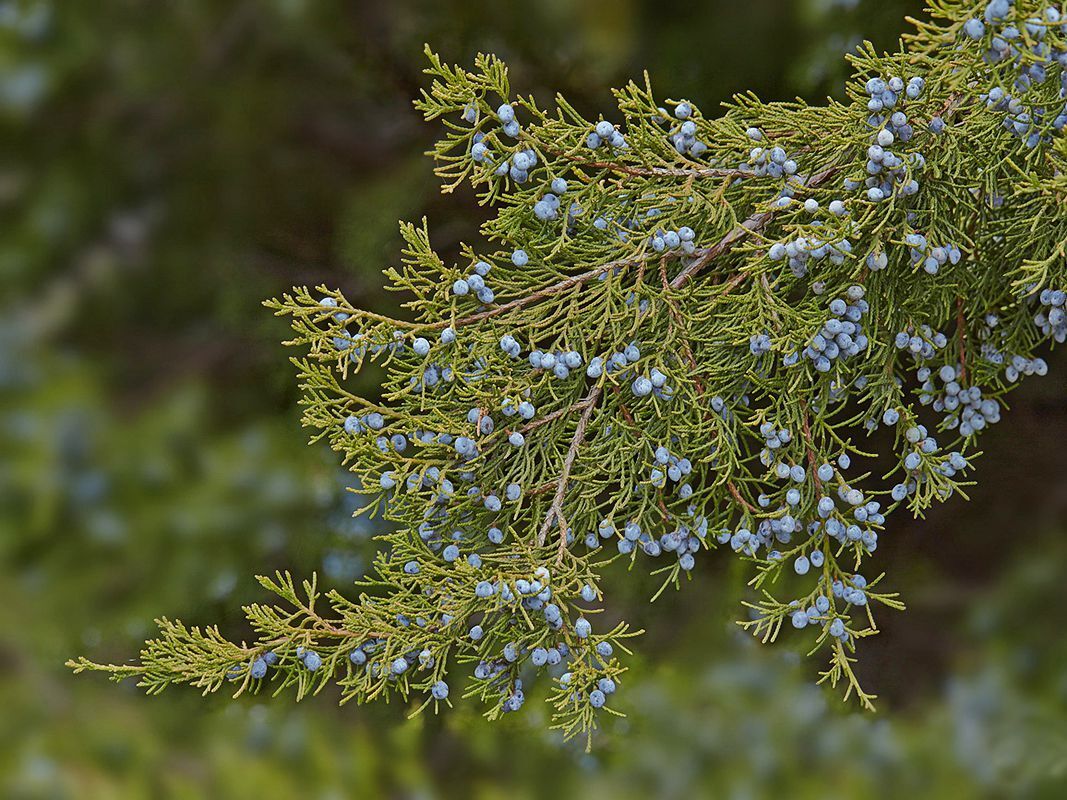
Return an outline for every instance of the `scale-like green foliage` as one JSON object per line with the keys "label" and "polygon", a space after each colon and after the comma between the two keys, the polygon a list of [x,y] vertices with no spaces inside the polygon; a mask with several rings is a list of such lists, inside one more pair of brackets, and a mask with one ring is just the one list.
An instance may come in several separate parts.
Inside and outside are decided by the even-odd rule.
{"label": "scale-like green foliage", "polygon": [[[621,556],[661,574],[664,588],[689,575],[696,550],[720,548],[752,562],[755,598],[742,625],[766,641],[791,624],[829,664],[821,677],[872,704],[851,671],[858,640],[876,632],[874,605],[903,608],[883,577],[862,578],[891,510],[917,514],[963,489],[979,432],[999,419],[1002,397],[1022,375],[1046,371],[1038,349],[1067,335],[1064,311],[1066,220],[1062,212],[1067,41],[1057,5],[1039,0],[985,3],[939,0],[897,53],[857,52],[847,100],[816,107],[737,96],[720,117],[705,116],[685,100],[658,101],[647,78],[619,89],[602,141],[588,139],[596,127],[559,96],[551,110],[512,95],[505,64],[481,54],[470,72],[429,55],[432,84],[415,105],[446,129],[433,154],[446,192],[470,183],[491,213],[458,264],[445,263],[433,249],[427,225],[403,225],[403,262],[385,274],[411,313],[401,320],[353,307],[335,291],[300,289],[267,305],[292,320],[306,421],[368,488],[368,513],[382,512],[395,525],[355,601],[282,576],[262,582],[284,605],[246,609],[257,640],[237,647],[217,634],[165,621],[136,666],[72,665],[138,677],[150,692],[184,681],[210,692],[231,681],[241,692],[295,686],[299,697],[336,681],[345,703],[399,695],[423,710],[450,675],[473,671],[464,692],[485,702],[490,719],[522,705],[522,679],[550,672],[555,723],[569,735],[595,728],[599,704],[620,680],[630,627],[599,623],[602,567]],[[350,392],[351,377],[364,368],[382,377],[380,403]],[[509,102],[520,127],[505,132]],[[252,677],[267,652],[267,679]]]}

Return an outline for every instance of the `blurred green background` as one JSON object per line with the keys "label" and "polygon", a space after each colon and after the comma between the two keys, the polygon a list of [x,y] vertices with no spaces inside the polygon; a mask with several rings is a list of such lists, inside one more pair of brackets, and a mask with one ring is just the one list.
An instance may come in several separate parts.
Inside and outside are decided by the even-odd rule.
{"label": "blurred green background", "polygon": [[482,213],[468,194],[442,199],[423,154],[436,134],[410,108],[422,81],[422,43],[429,42],[449,60],[467,63],[481,49],[509,60],[516,88],[547,100],[557,88],[590,114],[610,106],[609,89],[648,68],[660,93],[694,98],[707,111],[732,92],[752,88],[768,100],[841,94],[845,51],[864,37],[890,49],[921,3],[904,0],[547,0],[526,4],[336,0],[0,0],[0,572],[0,796],[7,798],[660,797],[664,798],[1067,797],[1067,642],[1063,602],[1067,571],[1066,359],[1055,355],[1050,376],[1021,389],[1005,422],[988,435],[972,504],[956,499],[919,524],[896,519],[878,558],[910,605],[906,615],[881,614],[884,633],[865,647],[860,672],[882,701],[878,715],[864,714],[813,683],[818,665],[804,659],[800,637],[759,648],[733,628],[746,575],[731,558],[707,559],[691,584],[648,607],[653,582],[617,575],[608,587],[619,611],[647,630],[617,701],[628,718],[608,723],[591,754],[545,730],[540,703],[490,726],[471,705],[408,722],[403,706],[339,709],[328,695],[295,706],[289,699],[211,697],[180,688],[154,699],[96,676],[71,677],[62,662],[75,653],[118,662],[132,656],[160,614],[243,633],[239,605],[264,598],[251,576],[286,567],[302,577],[317,569],[328,586],[349,586],[373,554],[372,528],[349,517],[356,501],[330,451],[305,445],[291,367],[280,344],[287,327],[258,304],[293,284],[328,283],[362,304],[387,308],[378,272],[398,254],[397,219],[429,216],[435,243],[448,254],[473,235]]}

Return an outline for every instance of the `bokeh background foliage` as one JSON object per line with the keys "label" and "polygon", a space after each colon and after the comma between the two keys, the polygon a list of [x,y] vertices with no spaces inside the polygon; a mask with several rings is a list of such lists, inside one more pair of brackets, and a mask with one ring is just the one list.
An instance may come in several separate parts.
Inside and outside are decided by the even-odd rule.
{"label": "bokeh background foliage", "polygon": [[879,715],[861,714],[812,685],[813,670],[789,644],[759,648],[733,628],[744,577],[725,559],[702,564],[693,582],[647,607],[652,585],[621,573],[611,576],[618,612],[640,625],[654,615],[619,701],[629,717],[607,726],[590,755],[544,731],[538,703],[491,726],[469,705],[407,723],[402,706],[339,709],[326,696],[294,706],[288,700],[208,698],[181,689],[153,699],[93,677],[72,678],[61,663],[75,652],[118,661],[133,655],[158,614],[240,633],[239,604],[263,597],[251,576],[284,567],[341,588],[362,572],[374,549],[372,525],[349,517],[358,500],[325,447],[306,447],[281,339],[287,332],[258,302],[295,284],[327,283],[363,306],[395,304],[380,292],[379,270],[398,255],[397,219],[429,216],[435,245],[448,253],[474,234],[481,213],[470,195],[440,196],[423,153],[434,136],[409,106],[422,82],[422,43],[428,41],[448,59],[467,63],[481,49],[510,61],[516,86],[545,100],[560,89],[587,113],[610,107],[609,88],[648,68],[661,92],[693,98],[707,108],[737,90],[752,89],[768,100],[840,93],[844,52],[864,37],[888,49],[921,3],[908,0],[555,0],[526,4],[336,0],[93,0],[0,0],[0,407],[0,795],[13,798],[263,797],[890,797],[1067,797],[1067,651],[1062,600],[1067,576],[1067,414],[1063,398],[1067,360],[1054,354],[1049,377],[1023,386],[1005,423],[989,434],[974,502],[951,501],[922,522],[892,529],[878,552],[910,605],[867,647],[861,677],[882,696]]}

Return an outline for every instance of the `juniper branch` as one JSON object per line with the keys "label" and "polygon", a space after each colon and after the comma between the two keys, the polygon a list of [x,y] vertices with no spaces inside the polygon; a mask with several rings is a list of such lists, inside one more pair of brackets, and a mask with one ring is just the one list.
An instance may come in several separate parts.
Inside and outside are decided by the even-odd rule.
{"label": "juniper branch", "polygon": [[[433,153],[444,192],[467,184],[489,210],[479,236],[451,265],[431,246],[428,225],[403,224],[401,262],[386,271],[386,287],[403,296],[403,319],[352,306],[339,291],[298,288],[267,305],[291,323],[306,426],[335,449],[364,486],[367,513],[382,513],[392,526],[356,600],[331,592],[326,616],[317,611],[314,581],[298,589],[287,575],[263,583],[283,604],[245,608],[256,639],[249,645],[164,620],[137,665],[71,664],[138,679],[151,692],[180,681],[213,691],[228,683],[240,691],[295,688],[299,698],[337,680],[344,701],[415,697],[417,711],[449,702],[449,681],[459,665],[474,665],[466,694],[484,701],[491,720],[524,704],[524,680],[549,672],[554,726],[569,735],[592,731],[621,679],[628,626],[595,630],[605,562],[669,559],[661,591],[697,569],[696,554],[721,547],[752,569],[741,626],[767,643],[790,631],[829,661],[819,679],[872,707],[853,670],[859,641],[877,632],[873,608],[904,609],[896,594],[864,575],[894,512],[919,514],[970,487],[979,435],[1000,420],[1003,399],[1023,376],[1046,374],[1045,349],[1067,341],[1067,167],[1067,33],[1058,5],[1040,0],[936,0],[897,53],[878,53],[866,42],[854,53],[846,100],[817,107],[737,96],[713,119],[688,100],[660,101],[647,78],[615,91],[619,121],[587,119],[560,97],[551,110],[514,95],[504,63],[479,54],[471,70],[449,65],[428,50],[430,84],[415,105],[445,130]],[[368,366],[380,377],[381,399],[362,398],[350,380]],[[555,554],[544,547],[554,526],[560,531]]]}

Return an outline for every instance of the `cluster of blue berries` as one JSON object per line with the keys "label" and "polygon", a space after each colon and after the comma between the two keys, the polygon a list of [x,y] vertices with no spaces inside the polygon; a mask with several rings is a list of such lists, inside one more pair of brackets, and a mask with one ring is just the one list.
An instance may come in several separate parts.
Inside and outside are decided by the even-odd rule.
{"label": "cluster of blue berries", "polygon": [[[864,576],[857,573],[852,576],[847,583],[839,580],[832,582],[831,589],[835,597],[839,598],[852,605],[864,607],[867,603],[866,591],[867,582]],[[833,629],[830,634],[835,635]]]}
{"label": "cluster of blue berries", "polygon": [[1034,316],[1034,323],[1045,336],[1053,338],[1056,342],[1061,344],[1067,341],[1067,293],[1062,290],[1052,290],[1046,289],[1041,291],[1038,298],[1041,308]]}
{"label": "cluster of blue berries", "polygon": [[865,590],[867,584],[866,579],[858,573],[845,582],[841,580],[834,580],[830,588],[834,597],[840,597],[846,603],[856,606],[865,606],[867,599]]}
{"label": "cluster of blue berries", "polygon": [[706,519],[696,514],[695,509],[690,509],[690,515],[693,519],[693,524],[680,524],[673,530],[661,536],[659,540],[659,544],[661,551],[675,554],[678,560],[678,566],[687,573],[695,567],[695,554],[703,548],[708,529]]}
{"label": "cluster of blue berries", "polygon": [[[367,353],[368,348],[362,345],[363,335],[359,333],[351,335],[346,331],[341,335],[332,336],[332,344],[337,351],[349,353],[349,359],[356,363]],[[334,298],[326,296],[319,299],[319,305],[332,308],[337,307],[337,302]],[[350,317],[347,313],[338,311],[331,316],[337,322],[342,324]],[[376,355],[386,348],[381,345],[375,345],[368,349]],[[387,346],[391,351],[402,347],[402,342],[394,341]]]}
{"label": "cluster of blue berries", "polygon": [[[492,303],[495,298],[494,292],[486,283],[485,279],[493,266],[487,261],[479,261],[474,265],[472,273],[463,278],[456,280],[452,286],[452,293],[456,296],[467,296],[472,290],[476,295],[478,300],[484,304]],[[429,343],[424,339],[419,338],[415,342],[412,347],[418,355],[426,355],[429,351]]]}
{"label": "cluster of blue berries", "polygon": [[746,172],[750,172],[755,176],[776,179],[796,175],[798,168],[797,162],[789,156],[781,146],[774,146],[770,148],[758,147],[751,149],[747,162],[743,162],[739,165],[739,169]]}
{"label": "cluster of blue berries", "polygon": [[[803,277],[808,274],[810,260],[820,261],[827,257],[833,265],[841,265],[852,251],[852,244],[847,238],[832,242],[828,242],[815,238],[801,236],[784,243],[776,242],[768,248],[767,255],[773,262],[787,259],[791,272],[797,277]],[[817,203],[812,198],[805,203]],[[833,201],[832,206],[840,201]]]}
{"label": "cluster of blue berries", "polygon": [[[658,556],[659,552],[651,536],[643,530],[638,522],[631,520],[624,526],[617,545],[619,553],[625,555],[630,555],[638,544],[644,545],[647,553],[650,550]],[[614,532],[614,526],[610,529]]]}
{"label": "cluster of blue berries", "polygon": [[905,243],[909,248],[910,256],[912,265],[921,265],[928,274],[935,275],[946,263],[954,265],[958,264],[962,258],[962,253],[958,246],[953,243],[937,246],[930,243],[924,235],[916,232],[905,235]]}
{"label": "cluster of blue berries", "polygon": [[[607,697],[616,691],[616,683],[614,679],[605,676],[598,679],[591,684],[596,687],[589,691],[587,696],[582,692],[575,690],[570,695],[570,700],[575,703],[580,702],[584,699],[593,708],[601,708],[606,703]],[[610,643],[603,641],[597,644],[595,648],[595,655],[605,661],[612,655],[613,649]],[[572,672],[564,672],[559,679],[560,684],[565,687],[571,685],[574,676]]]}
{"label": "cluster of blue berries", "polygon": [[956,475],[969,467],[969,463],[963,455],[959,451],[954,451],[947,454],[944,460],[938,465],[937,470],[943,475],[949,478],[955,477]]}
{"label": "cluster of blue berries", "polygon": [[[779,449],[790,444],[793,440],[791,431],[786,428],[778,429],[771,421],[766,421],[760,424],[759,432],[765,441],[765,445],[760,454],[761,463],[769,467],[775,463],[776,453]],[[786,465],[784,474],[778,469],[778,477],[784,480],[792,475],[797,483],[803,482],[805,475],[803,467],[797,466],[798,472],[790,472],[790,467]]]}
{"label": "cluster of blue berries", "polygon": [[[935,373],[927,367],[920,368],[917,376],[922,382],[920,402],[933,407],[935,411],[946,413],[944,424],[949,429],[959,429],[960,434],[966,437],[983,430],[988,424],[994,424],[1000,420],[1001,410],[1000,404],[996,399],[984,396],[979,386],[962,387],[959,381],[963,370],[957,365],[944,365]],[[938,390],[937,379],[942,385]]]}
{"label": "cluster of blue berries", "polygon": [[689,226],[684,226],[675,231],[671,230],[666,231],[658,230],[650,237],[649,242],[653,250],[657,252],[680,249],[684,254],[692,254],[695,250],[695,232]]}
{"label": "cluster of blue berries", "polygon": [[630,365],[640,360],[641,352],[636,342],[631,342],[622,351],[617,351],[606,357],[596,356],[590,360],[586,370],[587,378],[598,379],[605,371],[609,374],[628,369]]}
{"label": "cluster of blue berries", "polygon": [[[657,539],[648,532],[643,530],[637,522],[632,520],[626,523],[617,544],[619,554],[630,555],[639,547],[648,557],[657,558],[666,552],[672,553],[677,557],[679,567],[688,573],[695,565],[694,554],[704,547],[704,540],[707,534],[708,528],[706,519],[697,513],[696,507],[690,506],[687,512],[693,523],[680,523],[672,530],[663,534]],[[602,537],[606,538],[617,534],[613,525],[609,520],[601,521],[599,532]]]}
{"label": "cluster of blue berries", "polygon": [[[1020,377],[1033,375],[1042,376],[1046,375],[1048,371],[1047,361],[1040,357],[1030,358],[1016,354],[1007,359],[1007,365],[1004,371],[1004,376],[1007,382],[1012,383],[1018,381]],[[987,359],[996,363],[1003,363],[1004,355],[997,353],[988,356],[983,348],[983,354]]]}
{"label": "cluster of blue berries", "polygon": [[882,250],[878,250],[868,254],[865,261],[867,267],[873,272],[877,272],[885,269],[888,265],[888,258],[886,253]]}
{"label": "cluster of blue berries", "polygon": [[[878,501],[866,499],[859,490],[844,484],[838,487],[838,496],[846,505],[851,506],[851,521],[844,515],[828,517],[822,524],[826,533],[842,545],[859,544],[869,553],[876,551],[878,540],[878,531],[866,526],[882,526],[886,520],[881,511],[881,506]],[[820,499],[821,506],[819,512],[821,516],[829,506],[833,514],[832,498],[825,496]]]}
{"label": "cluster of blue berries", "polygon": [[[876,202],[884,199],[892,194],[895,186],[899,186],[901,196],[912,196],[919,192],[919,183],[911,175],[925,167],[925,160],[921,153],[911,152],[905,161],[887,148],[895,140],[895,136],[888,127],[880,130],[876,137],[877,142],[868,146],[865,169],[869,177],[866,180],[869,199]],[[907,120],[902,112],[895,112],[891,118]]]}
{"label": "cluster of blue berries", "polygon": [[[500,162],[495,169],[495,175],[502,176],[510,174],[515,181],[523,184],[528,178],[528,172],[537,162],[536,152],[524,150]],[[518,139],[521,131],[514,107],[507,102],[498,107],[497,114],[502,132],[511,139]],[[470,154],[473,161],[480,163],[493,159],[493,153],[488,144],[484,132],[478,131],[472,136]],[[463,120],[471,124],[476,123],[478,116],[476,107],[471,104],[464,108],[462,115]]]}
{"label": "cluster of blue berries", "polygon": [[598,149],[602,144],[606,144],[613,148],[623,150],[629,147],[624,135],[611,123],[602,119],[586,137],[585,144],[590,149]]}
{"label": "cluster of blue berries", "polygon": [[[1004,377],[1007,383],[1015,383],[1022,375],[1047,375],[1048,366],[1044,359],[1039,357],[1032,358],[1018,354],[1009,354],[1002,351],[996,341],[996,329],[999,324],[999,317],[994,313],[987,313],[977,331],[978,338],[982,340],[979,353],[982,360],[998,366],[1004,366]],[[1043,329],[1044,336],[1051,336],[1052,331]],[[1006,336],[1001,335],[1001,347]]]}
{"label": "cluster of blue berries", "polygon": [[[938,452],[938,446],[936,440],[928,434],[926,427],[922,424],[909,427],[905,433],[906,440],[913,449],[906,453],[902,463],[904,468],[908,474],[905,480],[895,485],[890,492],[893,501],[901,502],[914,493],[918,486],[927,479],[922,472],[922,466]],[[932,463],[933,469],[946,477],[951,478],[969,467],[969,463],[959,451],[953,451]]]}
{"label": "cluster of blue berries", "polygon": [[749,344],[749,352],[754,356],[758,357],[768,352],[772,349],[772,340],[768,333],[764,332],[762,333],[754,334],[750,337]]}
{"label": "cluster of blue berries", "polygon": [[[823,594],[816,597],[814,604],[804,610],[799,608],[791,613],[790,620],[793,627],[801,630],[811,624],[815,624],[822,620],[826,619],[831,607],[831,600]],[[807,558],[801,555],[797,560],[798,564],[802,562],[807,563]],[[795,608],[800,605],[798,601],[793,601],[790,605]],[[798,574],[805,574],[807,570],[806,566],[803,571],[798,570]],[[841,622],[840,618],[835,618],[833,622]],[[822,551],[814,551],[820,553]]]}
{"label": "cluster of blue berries", "polygon": [[903,463],[906,470],[910,472],[916,472],[920,467],[924,456],[930,456],[936,454],[938,450],[938,444],[935,438],[929,435],[928,429],[921,423],[907,428],[905,432],[905,440],[915,448],[905,456]]}
{"label": "cluster of blue berries", "polygon": [[655,488],[665,488],[668,480],[678,485],[679,496],[684,499],[691,497],[693,492],[692,486],[687,483],[682,483],[683,479],[692,473],[693,465],[688,458],[681,458],[671,453],[665,446],[658,446],[654,453],[655,466],[650,471],[650,481]]}
{"label": "cluster of blue berries", "polygon": [[[1050,137],[1042,134],[1046,112],[1043,107],[1026,105],[1023,99],[1005,92],[1001,87],[993,87],[990,91],[982,96],[988,108],[1004,114],[1002,125],[1015,136],[1025,141],[1027,147],[1034,148],[1043,141],[1051,141]],[[1052,122],[1057,131],[1061,131],[1067,123],[1067,105]],[[1043,69],[1039,64],[1026,69]]]}
{"label": "cluster of blue berries", "polygon": [[943,333],[932,329],[929,325],[924,324],[916,328],[910,326],[908,330],[899,332],[895,335],[894,343],[898,350],[907,350],[918,360],[928,360],[934,357],[937,351],[945,347],[948,341],[947,336]]}
{"label": "cluster of blue berries", "polygon": [[532,368],[551,372],[557,378],[562,380],[568,378],[573,370],[579,369],[583,363],[582,355],[575,351],[566,351],[544,352],[537,350],[532,350],[527,358]]}
{"label": "cluster of blue berries", "polygon": [[[669,136],[670,143],[679,154],[699,158],[707,152],[708,148],[706,143],[697,138],[698,127],[693,117],[694,110],[691,104],[683,101],[675,105],[674,116],[678,122],[672,129]],[[667,112],[663,111],[664,116]]]}
{"label": "cluster of blue berries", "polygon": [[[1044,83],[1053,69],[1067,65],[1067,52],[1053,49],[1045,40],[1048,30],[1058,25],[1062,34],[1067,32],[1061,11],[1053,6],[1046,7],[1043,17],[1032,17],[1020,22],[1009,19],[1014,6],[1008,0],[993,0],[986,5],[982,18],[971,18],[963,24],[963,34],[970,39],[986,43],[985,60],[990,63],[1013,62],[1018,72],[1012,87],[1015,95],[997,85],[981,96],[989,108],[1004,114],[1003,126],[1032,148],[1052,138],[1045,131],[1045,119],[1052,115],[1052,128],[1061,132],[1067,124],[1067,108],[1062,102],[1067,96],[1067,86],[1061,73],[1060,103],[1050,110],[1043,106],[1027,104],[1022,98],[1031,87]],[[1025,38],[1020,26],[1025,29]]]}
{"label": "cluster of blue berries", "polygon": [[[533,148],[521,148],[499,162],[495,167],[494,174],[500,177],[508,176],[517,183],[522,184],[529,180],[530,173],[539,162],[539,157]],[[519,139],[521,127],[517,119],[514,107],[508,103],[502,103],[497,110],[497,114],[503,134],[512,139]],[[493,159],[494,155],[488,144],[484,133],[480,131],[472,136],[470,154],[473,161],[479,164]],[[466,112],[463,119],[471,121]],[[472,116],[476,117],[476,111]]]}
{"label": "cluster of blue berries", "polygon": [[525,700],[521,679],[515,678],[511,692],[502,703],[502,708],[505,713],[511,713],[520,710]]}
{"label": "cluster of blue berries", "polygon": [[368,430],[378,431],[384,427],[385,421],[383,415],[378,412],[371,412],[365,415],[349,415],[344,421],[343,426],[345,431],[352,435],[356,435]]}
{"label": "cluster of blue berries", "polygon": [[[920,98],[925,86],[925,80],[918,76],[910,78],[906,83],[900,76],[893,76],[887,80],[881,77],[872,77],[864,84],[864,90],[870,98],[867,105],[868,109],[872,114],[883,115],[881,123],[885,123],[885,115],[895,108],[901,99],[900,94],[905,94],[908,99],[915,100]],[[906,133],[903,129],[905,123],[892,123],[899,133]],[[902,140],[906,141],[911,137],[905,136]]]}
{"label": "cluster of blue berries", "polygon": [[670,400],[673,396],[673,389],[667,384],[668,376],[657,368],[653,368],[648,375],[637,375],[631,383],[631,392],[636,397],[641,398],[652,395],[662,400]]}
{"label": "cluster of blue berries", "polygon": [[[547,192],[534,204],[533,211],[536,218],[542,221],[550,221],[558,218],[560,206],[560,197],[566,193],[569,187],[566,179],[558,177],[553,179],[550,185],[551,191]],[[572,217],[576,212],[576,207],[572,206]]]}
{"label": "cluster of blue berries", "polygon": [[274,666],[278,663],[279,659],[277,655],[274,651],[267,651],[261,656],[253,660],[249,670],[250,677],[255,680],[262,680],[267,674],[269,667]]}
{"label": "cluster of blue berries", "polygon": [[322,666],[323,662],[321,657],[316,651],[300,646],[296,648],[296,659],[301,662],[306,669],[311,672],[317,671]]}
{"label": "cluster of blue berries", "polygon": [[496,172],[497,176],[509,175],[516,183],[523,184],[529,180],[530,172],[538,163],[538,157],[535,151],[529,147],[516,152],[511,156],[510,163],[505,161],[498,165]]}
{"label": "cluster of blue berries", "polygon": [[[488,682],[500,690],[502,711],[509,712],[517,711],[525,701],[522,680],[511,680],[514,666],[524,661],[536,669],[555,667],[572,657],[573,653],[565,642],[549,643],[542,641],[529,649],[515,642],[506,643],[499,658],[479,661],[474,670],[475,679]],[[534,613],[541,617],[549,631],[558,632],[564,625],[562,609],[552,600],[553,593],[549,584],[551,576],[548,568],[538,567],[531,579],[518,579],[511,585],[501,579],[480,581],[475,588],[476,597],[487,600],[496,596],[506,605],[520,604],[525,611]],[[573,633],[578,639],[587,640],[593,636],[592,624],[580,615],[573,623]],[[608,641],[599,641],[591,650],[595,657],[606,661],[612,654],[614,648]],[[589,604],[598,598],[596,589],[591,584],[585,584],[580,591],[580,598]],[[603,696],[615,691],[615,680],[605,677],[595,683]],[[481,624],[470,628],[470,639],[480,641],[485,634]],[[559,680],[566,686],[572,678],[572,673],[564,673]],[[607,536],[614,535],[609,523],[600,527],[609,529]]]}
{"label": "cluster of blue berries", "polygon": [[784,514],[780,517],[762,520],[754,532],[743,526],[732,532],[725,530],[719,533],[718,540],[721,544],[727,543],[737,553],[754,559],[762,548],[769,550],[768,557],[775,552],[771,549],[775,541],[785,544],[791,541],[793,534],[802,529],[802,525],[791,514]]}
{"label": "cluster of blue berries", "polygon": [[503,133],[511,138],[516,139],[520,136],[521,128],[517,119],[514,107],[508,103],[502,103],[497,110],[497,116],[500,122]]}
{"label": "cluster of blue berries", "polygon": [[[897,142],[904,144],[910,142],[914,135],[914,129],[906,112],[896,107],[906,99],[918,100],[925,89],[925,80],[917,75],[906,82],[899,75],[888,78],[872,77],[863,86],[869,98],[867,105],[869,112],[868,125],[875,130],[867,154],[865,185],[868,199],[873,202],[880,202],[893,194],[898,185],[902,196],[915,195],[919,189],[918,181],[912,176],[926,166],[921,153],[913,152],[905,159],[888,149]],[[855,181],[847,179],[845,183],[847,189],[859,188]]]}
{"label": "cluster of blue berries", "polygon": [[[867,348],[868,340],[860,323],[870,307],[864,298],[865,290],[861,285],[853,285],[847,290],[846,299],[837,298],[831,301],[829,308],[831,315],[802,351],[802,355],[810,360],[818,372],[828,372],[836,359],[854,357]],[[784,357],[785,366],[790,366],[798,362],[797,353],[791,353]]]}
{"label": "cluster of blue berries", "polygon": [[928,430],[924,425],[919,424],[908,427],[904,434],[908,447],[902,458],[902,466],[907,474],[903,480],[891,489],[890,496],[894,502],[901,502],[916,491],[917,487],[927,479],[922,469],[937,451],[938,447],[936,440],[928,435]]}

